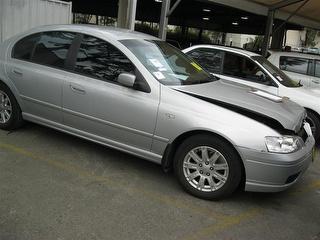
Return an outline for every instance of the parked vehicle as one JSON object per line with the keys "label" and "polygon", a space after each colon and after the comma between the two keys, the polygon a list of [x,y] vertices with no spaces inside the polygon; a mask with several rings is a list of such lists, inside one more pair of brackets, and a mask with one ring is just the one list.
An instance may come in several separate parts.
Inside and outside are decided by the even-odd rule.
{"label": "parked vehicle", "polygon": [[283,71],[292,79],[300,83],[305,86],[315,88],[313,87],[320,88],[320,55],[314,55],[302,53],[292,52],[278,52],[270,51],[271,55],[267,58],[272,64],[276,66]]}
{"label": "parked vehicle", "polygon": [[221,78],[253,87],[276,95],[289,97],[293,101],[306,108],[308,115],[306,121],[310,124],[316,140],[320,140],[320,90],[304,87],[303,88],[299,82],[294,81],[263,57],[260,55],[247,51],[228,47],[209,45],[197,45],[183,50],[188,56],[194,59],[210,72]]}
{"label": "parked vehicle", "polygon": [[190,193],[203,199],[216,199],[228,196],[244,182],[246,191],[280,191],[286,189],[297,181],[308,167],[312,159],[312,151],[315,142],[309,124],[304,122],[306,115],[305,109],[287,99],[278,97],[246,86],[216,79],[176,48],[152,36],[113,28],[75,25],[63,25],[38,28],[13,38],[0,45],[0,117],[0,128],[5,129],[17,128],[26,120],[40,124],[141,157],[162,165],[165,170],[173,167],[180,183]]}

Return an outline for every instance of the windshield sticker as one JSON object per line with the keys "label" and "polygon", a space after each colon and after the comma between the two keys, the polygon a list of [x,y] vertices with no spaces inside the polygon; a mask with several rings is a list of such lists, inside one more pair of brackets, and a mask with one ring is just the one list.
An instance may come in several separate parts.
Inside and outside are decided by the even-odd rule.
{"label": "windshield sticker", "polygon": [[164,72],[162,71],[167,71],[167,69],[163,67],[164,68],[159,68],[158,71]]}
{"label": "windshield sticker", "polygon": [[280,76],[276,76],[277,79],[282,82],[283,80]]}
{"label": "windshield sticker", "polygon": [[165,77],[161,72],[153,72],[153,74],[158,80],[162,80],[166,78]]}
{"label": "windshield sticker", "polygon": [[149,59],[150,62],[157,68],[163,68],[163,66],[160,62],[159,60],[155,59]]}
{"label": "windshield sticker", "polygon": [[202,69],[199,65],[194,62],[191,62],[191,65],[197,69],[198,71],[202,71]]}

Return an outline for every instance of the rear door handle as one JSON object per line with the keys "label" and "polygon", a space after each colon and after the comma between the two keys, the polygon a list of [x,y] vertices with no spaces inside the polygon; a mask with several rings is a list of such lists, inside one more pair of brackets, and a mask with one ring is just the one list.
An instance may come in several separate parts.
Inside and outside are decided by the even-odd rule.
{"label": "rear door handle", "polygon": [[69,84],[71,85],[69,85],[72,91],[82,94],[85,94],[86,92],[80,85],[72,83]]}
{"label": "rear door handle", "polygon": [[15,68],[11,71],[16,75],[21,76],[23,76],[23,74],[22,70],[18,69],[19,68]]}

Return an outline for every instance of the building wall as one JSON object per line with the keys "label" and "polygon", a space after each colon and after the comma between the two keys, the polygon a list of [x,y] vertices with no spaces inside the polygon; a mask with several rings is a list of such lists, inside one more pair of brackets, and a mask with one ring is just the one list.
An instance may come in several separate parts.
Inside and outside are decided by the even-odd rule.
{"label": "building wall", "polygon": [[3,41],[12,36],[25,31],[29,29],[37,26],[53,24],[64,24],[71,23],[72,19],[71,7],[71,3],[64,2],[56,0],[0,0],[0,42]]}

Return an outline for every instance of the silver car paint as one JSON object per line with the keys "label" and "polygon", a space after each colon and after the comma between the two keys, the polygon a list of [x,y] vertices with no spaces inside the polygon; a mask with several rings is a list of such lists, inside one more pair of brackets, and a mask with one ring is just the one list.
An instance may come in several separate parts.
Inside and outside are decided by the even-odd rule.
{"label": "silver car paint", "polygon": [[[264,140],[264,136],[281,136],[277,131],[250,118],[221,107],[182,93],[171,87],[161,85],[126,47],[117,40],[132,38],[156,39],[147,35],[118,30],[85,26],[65,25],[62,26],[49,26],[35,29],[3,43],[0,48],[0,79],[8,85],[15,95],[21,107],[24,119],[44,125],[111,147],[133,154],[160,164],[165,150],[168,144],[173,142],[178,136],[193,131],[203,131],[215,133],[227,139],[238,151],[243,161],[248,176],[256,174],[266,169],[249,166],[246,162],[250,160],[246,151],[252,151],[259,160],[264,158],[260,156],[269,156],[271,161],[278,166],[287,164],[282,154],[268,154]],[[61,70],[26,62],[11,58],[11,51],[13,44],[24,36],[40,31],[67,31],[84,33],[104,39],[118,48],[134,63],[150,86],[151,93],[145,93],[114,84],[99,81]],[[310,159],[310,150],[314,144],[313,137],[309,137],[305,148],[298,151],[299,155],[286,155],[289,162],[299,162],[306,168],[310,161],[302,162],[300,155]],[[275,117],[279,121],[284,121],[287,111]],[[277,173],[270,172],[270,178],[279,179]],[[256,179],[259,183],[268,185],[270,183],[263,180]],[[275,185],[286,187],[283,182],[276,181]],[[247,188],[258,192],[260,186]],[[267,191],[274,189],[271,184],[268,188],[262,188]],[[289,112],[298,107],[292,108],[287,104]],[[14,72],[14,70],[21,71],[23,76]],[[268,100],[258,99],[260,103]],[[288,177],[284,173],[283,178]]]}

